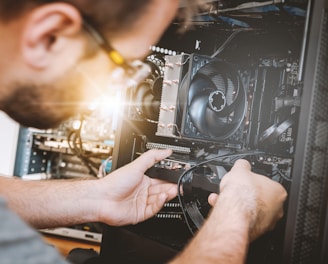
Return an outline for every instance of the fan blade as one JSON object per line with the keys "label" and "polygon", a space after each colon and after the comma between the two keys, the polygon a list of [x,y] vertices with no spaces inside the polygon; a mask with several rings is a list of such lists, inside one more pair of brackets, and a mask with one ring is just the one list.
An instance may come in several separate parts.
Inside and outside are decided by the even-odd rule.
{"label": "fan blade", "polygon": [[200,96],[196,96],[191,102],[189,108],[189,113],[191,120],[193,124],[197,129],[200,133],[207,135],[207,129],[205,126],[205,117],[206,111],[208,108],[208,102],[209,92]]}
{"label": "fan blade", "polygon": [[143,82],[136,88],[133,98],[134,96],[134,100],[137,108],[142,108],[144,97],[146,93],[150,90],[150,86],[147,82]]}
{"label": "fan blade", "polygon": [[216,75],[209,76],[211,80],[215,86],[215,90],[216,89],[224,93],[225,94],[227,94],[227,89],[228,85],[227,80],[221,73],[216,73]]}
{"label": "fan blade", "polygon": [[238,97],[238,96],[240,85],[238,78],[239,77],[233,79],[229,75],[228,77],[226,73],[226,82],[225,93],[227,100],[228,104],[230,105],[234,100],[234,98]]}
{"label": "fan blade", "polygon": [[238,96],[233,99],[234,98],[229,98],[229,101],[232,101],[232,103],[228,103],[222,111],[216,113],[217,117],[226,117],[228,116],[235,111],[236,111],[237,108],[241,106],[240,105],[242,102],[242,97],[237,95]]}
{"label": "fan blade", "polygon": [[191,102],[193,99],[194,98],[204,93],[204,91],[209,91],[211,92],[217,90],[215,85],[208,76],[207,76],[200,74],[196,74],[192,81],[189,89],[188,98],[188,102]]}
{"label": "fan blade", "polygon": [[147,119],[155,120],[159,117],[160,100],[156,99],[153,93],[151,82],[144,81],[144,82],[139,85],[136,89],[134,96],[135,105],[138,110],[142,114],[144,118],[149,118]]}
{"label": "fan blade", "polygon": [[161,77],[159,77],[155,79],[153,84],[151,88],[152,89],[152,93],[154,97],[154,100],[159,101],[161,100],[162,89],[163,85],[163,78]]}
{"label": "fan blade", "polygon": [[142,111],[145,116],[146,117],[150,119],[157,119],[159,114],[159,107],[160,103],[158,101],[154,100],[154,97],[150,90],[144,96],[142,108]]}
{"label": "fan blade", "polygon": [[[221,63],[217,62],[211,62],[213,63],[209,63],[202,67],[198,72],[198,74],[201,74],[207,76],[211,79],[213,80],[215,76],[218,76],[218,73],[224,72],[225,70],[225,69]],[[224,80],[219,78],[217,80],[219,85],[219,83],[220,83],[224,85]]]}
{"label": "fan blade", "polygon": [[232,129],[235,124],[234,122],[230,124],[230,120],[228,120],[228,117],[218,117],[217,113],[212,110],[208,108],[206,111],[205,116],[205,120],[203,121],[205,126],[204,128],[208,135],[212,137],[220,138],[224,138],[229,137],[231,133]]}
{"label": "fan blade", "polygon": [[226,65],[225,65],[220,62],[213,62],[208,64],[201,68],[197,74],[200,74],[205,76],[211,80],[211,81],[214,85],[216,90],[218,90],[226,94],[228,85],[229,75],[227,71]]}

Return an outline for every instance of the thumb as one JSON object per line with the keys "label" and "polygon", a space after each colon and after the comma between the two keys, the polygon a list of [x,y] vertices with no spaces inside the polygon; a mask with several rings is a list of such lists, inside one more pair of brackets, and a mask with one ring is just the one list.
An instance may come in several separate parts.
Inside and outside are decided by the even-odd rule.
{"label": "thumb", "polygon": [[143,172],[150,168],[151,167],[156,163],[166,158],[172,154],[172,150],[168,149],[164,150],[157,150],[153,149],[153,150],[148,151],[143,154],[138,158],[131,163],[131,166],[135,167],[134,169],[143,171]]}
{"label": "thumb", "polygon": [[215,204],[218,198],[218,194],[214,193],[211,193],[208,198],[208,203],[213,207]]}

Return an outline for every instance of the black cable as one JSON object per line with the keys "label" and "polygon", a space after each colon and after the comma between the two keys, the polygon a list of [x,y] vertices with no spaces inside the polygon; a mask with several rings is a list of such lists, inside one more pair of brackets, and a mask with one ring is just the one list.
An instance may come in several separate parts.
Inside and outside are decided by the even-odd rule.
{"label": "black cable", "polygon": [[[189,176],[191,176],[192,173],[196,168],[209,163],[216,160],[221,159],[223,160],[228,158],[233,159],[233,161],[244,158],[247,156],[251,156],[255,155],[264,154],[264,152],[258,151],[249,151],[249,152],[229,154],[218,155],[214,157],[204,161],[200,162],[184,172],[180,177],[177,184],[178,188],[178,198],[186,224],[191,234],[194,234],[194,231],[191,225],[187,214],[189,212],[188,211],[183,200],[183,196],[181,193],[181,187],[183,190],[183,181],[184,177]],[[193,204],[192,206],[193,210],[195,210],[195,206]],[[194,221],[190,215],[189,216],[193,222]],[[199,213],[200,215],[199,209],[197,213]]]}
{"label": "black cable", "polygon": [[274,175],[277,175],[284,180],[288,182],[290,182],[293,180],[285,175],[284,174],[281,170],[277,169],[276,172],[278,173]]}
{"label": "black cable", "polygon": [[178,184],[177,183],[178,189],[178,198],[180,206],[182,210],[183,215],[187,226],[192,235],[194,235],[194,232],[189,222],[188,217],[186,213],[186,208],[185,210],[184,202],[182,200],[181,190],[179,189],[183,188],[182,185],[182,181],[185,176],[190,173],[191,173],[191,169],[186,171],[179,177]]}
{"label": "black cable", "polygon": [[99,164],[98,164],[90,159],[92,157],[96,157],[92,155],[87,155],[85,154],[85,150],[83,148],[83,141],[81,136],[81,132],[84,120],[83,116],[81,116],[79,128],[70,132],[68,135],[68,144],[73,154],[80,158],[81,160],[85,165],[88,169],[90,174],[95,177],[97,177],[98,176]]}

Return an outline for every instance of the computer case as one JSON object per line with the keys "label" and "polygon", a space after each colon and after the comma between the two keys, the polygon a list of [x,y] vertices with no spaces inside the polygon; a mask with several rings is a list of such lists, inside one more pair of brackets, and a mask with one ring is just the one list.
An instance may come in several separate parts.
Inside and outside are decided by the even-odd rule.
{"label": "computer case", "polygon": [[304,85],[300,118],[293,170],[293,181],[289,195],[289,201],[284,246],[284,263],[328,263],[327,239],[328,215],[327,205],[328,177],[327,155],[328,145],[328,76],[328,1],[310,1],[309,6],[308,25],[305,32],[305,37],[306,41],[303,73]]}
{"label": "computer case", "polygon": [[197,213],[199,219],[205,219],[210,209],[205,199],[212,185],[217,185],[237,158],[246,158],[251,162],[253,170],[281,183],[288,192],[284,218],[278,223],[275,229],[251,244],[246,263],[316,263],[321,264],[328,263],[328,166],[328,0],[288,0],[282,1],[211,1],[211,8],[194,17],[192,28],[181,35],[179,21],[175,21],[156,46],[152,47],[147,62],[152,66],[152,74],[140,85],[127,90],[125,108],[119,122],[113,155],[113,168],[117,169],[130,162],[149,149],[156,148],[172,148],[174,154],[147,172],[151,176],[176,181],[186,165],[196,167],[191,177],[181,180],[186,187],[184,191],[189,192],[184,205],[177,199],[170,202],[153,218],[137,225],[117,228],[108,226],[103,235],[101,254],[102,260],[117,263],[165,263],[181,251],[201,224],[192,217],[192,212]]}

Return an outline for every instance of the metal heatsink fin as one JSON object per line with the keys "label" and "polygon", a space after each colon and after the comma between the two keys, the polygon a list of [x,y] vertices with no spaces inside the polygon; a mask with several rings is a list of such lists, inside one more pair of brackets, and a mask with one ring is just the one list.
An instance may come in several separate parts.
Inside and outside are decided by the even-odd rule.
{"label": "metal heatsink fin", "polygon": [[188,57],[187,55],[177,55],[175,56],[166,56],[165,59],[166,60],[164,74],[164,78],[162,92],[162,96],[160,110],[159,121],[156,135],[159,136],[172,137],[174,138],[179,136],[179,133],[177,123],[177,106],[179,89],[182,72],[183,65]]}

